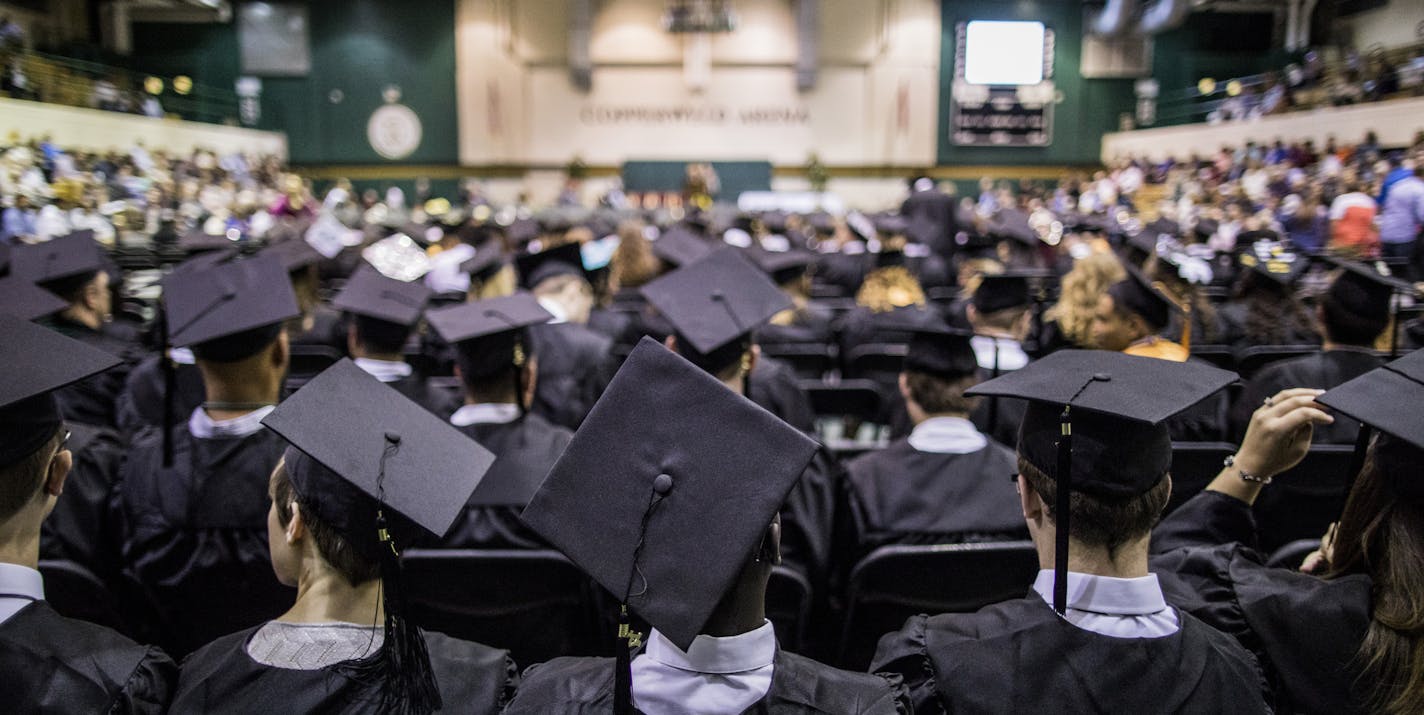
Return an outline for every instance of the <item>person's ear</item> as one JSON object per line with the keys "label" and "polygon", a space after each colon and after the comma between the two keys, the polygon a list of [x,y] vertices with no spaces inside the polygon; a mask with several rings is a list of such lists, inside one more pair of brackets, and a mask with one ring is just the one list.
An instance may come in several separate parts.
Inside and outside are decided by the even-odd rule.
{"label": "person's ear", "polygon": [[279,332],[278,337],[274,344],[272,352],[272,365],[280,372],[285,372],[289,362],[289,339],[286,331],[284,330]]}
{"label": "person's ear", "polygon": [[980,317],[978,311],[971,301],[965,307],[966,316],[968,321],[972,324],[977,323]]}
{"label": "person's ear", "polygon": [[47,470],[44,487],[46,494],[58,498],[62,493],[66,479],[73,466],[73,453],[67,449],[61,449],[50,461]]}
{"label": "person's ear", "polygon": [[759,361],[761,354],[761,350],[759,345],[753,343],[748,352],[744,367],[746,375],[750,375]]}
{"label": "person's ear", "polygon": [[906,373],[902,372],[898,374],[897,383],[898,390],[903,400],[908,404],[912,401],[911,393],[908,384],[908,377]]}
{"label": "person's ear", "polygon": [[354,319],[348,324],[347,333],[347,346],[348,354],[355,356],[360,352],[356,325]]}
{"label": "person's ear", "polygon": [[1044,515],[1044,502],[1040,496],[1020,473],[1016,478],[1017,490],[1025,520],[1031,522],[1040,522]]}
{"label": "person's ear", "polygon": [[289,509],[292,516],[285,528],[285,534],[286,542],[290,545],[294,545],[300,541],[305,537],[305,522],[302,510],[297,502],[294,500],[289,503]]}
{"label": "person's ear", "polygon": [[675,335],[669,335],[664,339],[664,344],[671,352],[678,353],[678,344]]}
{"label": "person's ear", "polygon": [[538,373],[538,363],[537,356],[530,354],[521,369],[522,373],[521,377],[524,390],[524,394],[518,397],[526,407],[532,405],[536,388]]}

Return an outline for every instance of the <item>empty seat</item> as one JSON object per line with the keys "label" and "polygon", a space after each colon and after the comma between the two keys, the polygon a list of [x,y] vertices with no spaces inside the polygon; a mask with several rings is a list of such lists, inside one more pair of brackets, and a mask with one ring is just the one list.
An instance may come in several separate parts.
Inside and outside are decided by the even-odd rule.
{"label": "empty seat", "polygon": [[773,624],[780,646],[791,652],[802,652],[811,605],[811,587],[806,577],[793,569],[778,565],[773,568],[767,586],[765,604],[767,617]]}
{"label": "empty seat", "polygon": [[1319,539],[1301,539],[1286,544],[1275,550],[1267,560],[1266,565],[1279,568],[1299,569],[1305,557],[1319,548],[1321,543]]}
{"label": "empty seat", "polygon": [[403,554],[403,571],[412,620],[421,627],[511,651],[516,662],[523,666],[563,655],[601,655],[600,626],[593,583],[559,552],[539,550],[409,550]]}
{"label": "empty seat", "polygon": [[1205,344],[1203,345],[1193,345],[1190,350],[1191,356],[1203,360],[1223,369],[1234,370],[1236,357],[1234,349],[1228,345],[1215,345]]}
{"label": "empty seat", "polygon": [[807,378],[820,378],[835,366],[836,350],[835,346],[819,343],[763,343],[759,345],[762,355],[784,362],[795,371],[798,377]]}
{"label": "empty seat", "polygon": [[294,344],[289,346],[289,355],[290,359],[288,371],[289,378],[309,378],[318,374],[341,360],[343,356],[339,351],[334,348],[322,345]]}
{"label": "empty seat", "polygon": [[1261,492],[1254,507],[1262,553],[1270,553],[1294,541],[1306,539],[1321,539],[1330,523],[1338,519],[1345,499],[1345,491],[1353,458],[1353,445],[1314,445],[1297,466],[1275,477],[1272,484]]}
{"label": "empty seat", "polygon": [[1237,451],[1236,445],[1223,442],[1174,442],[1170,472],[1173,482],[1171,495],[1163,516],[1170,513],[1201,491],[1222,469],[1225,458]]}
{"label": "empty seat", "polygon": [[1031,541],[1015,541],[923,546],[894,545],[879,548],[860,561],[852,571],[846,597],[846,617],[837,659],[838,666],[859,671],[867,668],[881,635],[900,629],[908,618],[918,614],[969,613],[991,604],[1026,595],[1039,569],[1037,552]]}
{"label": "empty seat", "polygon": [[1236,368],[1243,380],[1250,379],[1265,366],[1278,361],[1313,354],[1321,351],[1321,347],[1317,345],[1271,345],[1267,346],[1255,346],[1244,349],[1237,355]]}
{"label": "empty seat", "polygon": [[845,357],[845,376],[855,378],[868,378],[882,382],[896,379],[902,368],[907,349],[906,344],[884,343],[877,343],[857,346],[849,351]]}

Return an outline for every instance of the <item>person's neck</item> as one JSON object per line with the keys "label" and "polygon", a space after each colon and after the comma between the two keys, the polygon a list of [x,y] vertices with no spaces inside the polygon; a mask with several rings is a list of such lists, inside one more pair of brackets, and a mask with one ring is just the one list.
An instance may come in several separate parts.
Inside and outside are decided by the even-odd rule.
{"label": "person's neck", "polygon": [[97,313],[81,306],[76,305],[72,305],[60,314],[61,318],[69,322],[87,327],[91,330],[97,331],[103,326],[103,320]]}
{"label": "person's neck", "polygon": [[386,353],[376,352],[361,348],[353,351],[352,358],[360,358],[370,360],[399,363],[404,361],[404,356],[399,353]]}
{"label": "person's neck", "polygon": [[0,563],[7,563],[36,569],[39,558],[39,549],[40,529],[38,524],[18,523],[25,520],[17,514],[0,531]]}
{"label": "person's neck", "polygon": [[338,572],[326,565],[306,565],[298,583],[297,602],[277,620],[293,623],[346,623],[379,625],[384,623],[384,606],[381,596],[381,582],[378,577],[354,587]]}
{"label": "person's neck", "polygon": [[489,394],[481,394],[466,392],[464,404],[468,406],[473,405],[517,405],[515,397],[512,392],[497,395]]}
{"label": "person's neck", "polygon": [[253,376],[244,380],[213,379],[211,371],[203,371],[206,389],[206,403],[224,403],[228,405],[254,405],[250,408],[212,408],[205,405],[204,409],[212,420],[219,421],[234,419],[254,411],[261,406],[276,404],[280,393],[280,381],[269,375]]}
{"label": "person's neck", "polygon": [[1350,350],[1363,351],[1372,350],[1372,346],[1360,345],[1356,345],[1338,342],[1325,338],[1322,343],[1322,351],[1345,350]]}
{"label": "person's neck", "polygon": [[975,325],[974,330],[975,334],[984,337],[1006,340],[1017,341],[1017,338],[1011,330],[991,326],[981,325]]}
{"label": "person's neck", "polygon": [[[1148,554],[1149,534],[1119,546],[1110,556],[1106,548],[1085,545],[1074,539],[1070,539],[1068,566],[1068,571],[1083,574],[1119,578],[1136,578],[1148,575]],[[1054,568],[1055,540],[1053,531],[1049,529],[1039,534],[1039,556],[1040,568],[1050,569]]]}
{"label": "person's neck", "polygon": [[713,637],[728,637],[748,633],[762,627],[765,622],[766,576],[757,574],[754,566],[749,568],[724,596],[702,629],[701,634]]}

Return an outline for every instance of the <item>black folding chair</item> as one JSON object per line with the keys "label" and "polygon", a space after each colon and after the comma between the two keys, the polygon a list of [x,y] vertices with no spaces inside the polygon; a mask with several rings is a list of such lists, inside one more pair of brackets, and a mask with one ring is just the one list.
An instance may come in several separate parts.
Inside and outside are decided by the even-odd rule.
{"label": "black folding chair", "polygon": [[39,560],[37,569],[42,574],[45,587],[45,599],[54,610],[61,615],[98,624],[127,633],[127,623],[116,607],[116,598],[97,576],[80,564],[67,559]]}
{"label": "black folding chair", "polygon": [[1338,519],[1346,496],[1345,490],[1353,457],[1353,445],[1315,445],[1296,467],[1275,477],[1270,488],[1263,490],[1254,507],[1262,553],[1270,553],[1294,541],[1321,538],[1330,523]]}
{"label": "black folding chair", "polygon": [[852,378],[870,378],[882,383],[895,380],[902,369],[908,345],[891,343],[874,343],[854,347],[845,356],[845,376]]}
{"label": "black folding chair", "polygon": [[997,602],[1026,595],[1039,568],[1037,552],[1031,541],[923,546],[888,546],[879,548],[860,561],[851,573],[846,599],[846,617],[837,659],[838,666],[863,672],[869,665],[881,635],[900,629],[908,618],[917,614],[968,613]]}
{"label": "black folding chair", "polygon": [[765,606],[768,619],[772,622],[781,647],[791,652],[801,652],[805,638],[811,603],[811,585],[805,576],[784,566],[778,565],[773,568],[768,582],[765,600]]}
{"label": "black folding chair", "polygon": [[340,361],[343,356],[338,350],[327,346],[319,345],[290,345],[289,350],[289,361],[288,375],[289,379],[311,378]]}
{"label": "black folding chair", "polygon": [[[840,458],[845,459],[879,447],[878,443],[869,443],[855,440],[855,436],[863,423],[877,424],[881,423],[882,401],[881,387],[875,381],[862,379],[851,379],[829,384],[818,380],[800,380],[799,385],[807,395],[821,431],[822,441]],[[840,425],[840,437],[835,438],[825,430],[832,429],[837,420]]]}
{"label": "black folding chair", "polygon": [[1237,451],[1236,445],[1223,442],[1174,442],[1170,473],[1173,481],[1171,493],[1164,515],[1169,514],[1198,493],[1221,471],[1225,458]]}
{"label": "black folding chair", "polygon": [[1275,550],[1267,560],[1266,565],[1272,567],[1293,569],[1298,570],[1307,555],[1320,548],[1320,539],[1301,539],[1286,544]]}
{"label": "black folding chair", "polygon": [[1203,360],[1223,369],[1230,370],[1235,369],[1236,359],[1235,351],[1230,345],[1218,345],[1205,344],[1201,345],[1193,345],[1190,350],[1190,356]]}
{"label": "black folding chair", "polygon": [[795,371],[798,377],[807,378],[820,378],[835,367],[836,353],[836,346],[819,343],[764,343],[759,345],[762,355],[785,362]]}
{"label": "black folding chair", "polygon": [[522,666],[564,655],[600,655],[607,639],[602,639],[594,584],[576,567],[558,552],[541,550],[411,550],[406,551],[401,559],[413,621],[424,628],[511,651],[512,657]]}
{"label": "black folding chair", "polygon": [[1249,379],[1266,366],[1277,361],[1314,354],[1321,351],[1321,347],[1317,345],[1268,345],[1250,347],[1243,350],[1237,355],[1236,370],[1243,380]]}

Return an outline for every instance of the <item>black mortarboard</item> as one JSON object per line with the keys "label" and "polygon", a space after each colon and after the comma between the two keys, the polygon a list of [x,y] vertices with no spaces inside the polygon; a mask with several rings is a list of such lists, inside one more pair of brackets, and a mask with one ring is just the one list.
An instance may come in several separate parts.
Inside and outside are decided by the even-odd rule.
{"label": "black mortarboard", "polygon": [[1122,265],[1127,273],[1127,277],[1109,287],[1107,293],[1113,300],[1116,308],[1138,314],[1155,329],[1165,327],[1169,322],[1172,303],[1155,288],[1138,268],[1129,264]]}
{"label": "black mortarboard", "polygon": [[503,254],[496,240],[488,240],[475,248],[475,255],[460,264],[459,270],[477,280],[487,280],[496,272],[505,265]]}
{"label": "black mortarboard", "polygon": [[445,534],[495,459],[493,454],[443,420],[344,359],[301,387],[261,421],[292,445],[284,455],[285,470],[296,496],[314,518],[337,531],[359,556],[379,564],[386,619],[380,666],[384,677],[382,710],[401,711],[408,702],[417,712],[438,709],[442,706],[420,631],[406,621],[405,595],[399,574],[399,552],[423,530],[438,537]]}
{"label": "black mortarboard", "polygon": [[6,367],[0,371],[0,468],[6,467],[32,454],[54,436],[62,423],[62,417],[52,391],[113,367],[120,362],[119,358],[22,318],[0,312],[0,363]]}
{"label": "black mortarboard", "polygon": [[1018,209],[1010,208],[1000,210],[989,222],[987,230],[989,234],[997,238],[1013,240],[1031,246],[1037,246],[1040,242],[1030,223],[1028,214]]}
{"label": "black mortarboard", "polygon": [[[286,271],[276,256],[255,256],[251,258],[222,264],[208,268],[170,274],[164,282],[164,304],[169,344],[176,347],[195,346],[276,324],[301,314]],[[234,360],[245,356],[239,351],[228,355],[216,355],[212,358]],[[249,346],[259,350],[263,344]]]}
{"label": "black mortarboard", "polygon": [[408,327],[417,324],[433,291],[421,283],[399,281],[388,277],[367,265],[351,276],[332,302],[333,307],[339,310]]}
{"label": "black mortarboard", "polygon": [[917,325],[909,329],[911,338],[907,346],[903,370],[922,373],[948,380],[954,380],[975,374],[979,367],[976,354],[971,344],[972,333],[954,328],[937,319],[929,323]]}
{"label": "black mortarboard", "polygon": [[708,355],[750,333],[762,323],[778,313],[792,307],[792,302],[768,277],[737,250],[726,248],[712,253],[704,259],[659,278],[641,288],[641,293],[673,326],[680,341],[685,340],[691,348],[702,355]]}
{"label": "black mortarboard", "polygon": [[[1361,315],[1388,315],[1392,313],[1394,293],[1411,294],[1414,287],[1408,282],[1391,275],[1388,266],[1382,263],[1370,264],[1329,256],[1325,260],[1343,269],[1327,290],[1326,298],[1341,309]],[[1392,356],[1397,355],[1398,345],[1399,321],[1395,319],[1392,324],[1390,343]]]}
{"label": "black mortarboard", "polygon": [[1029,279],[1033,274],[1026,272],[1006,272],[1001,274],[987,274],[983,276],[971,299],[974,307],[979,314],[989,314],[1002,310],[1027,306],[1032,303]]}
{"label": "black mortarboard", "polygon": [[286,271],[290,273],[316,264],[324,260],[324,256],[303,239],[297,238],[275,243],[262,250],[259,254],[276,256]]}
{"label": "black mortarboard", "polygon": [[188,253],[199,253],[207,251],[220,250],[231,248],[238,242],[233,238],[229,238],[226,233],[216,234],[207,233],[203,225],[199,225],[179,238],[177,245],[182,250]]}
{"label": "black mortarboard", "polygon": [[76,232],[38,244],[15,246],[12,251],[12,276],[38,285],[57,284],[70,279],[77,279],[93,275],[104,267],[104,256],[100,247],[93,238],[93,231],[85,230]]}
{"label": "black mortarboard", "polygon": [[699,235],[682,226],[678,225],[670,228],[661,234],[659,238],[652,243],[652,251],[658,258],[675,267],[687,266],[705,257],[713,251],[711,245]]}
{"label": "black mortarboard", "polygon": [[1169,471],[1172,456],[1171,437],[1163,421],[1216,393],[1236,380],[1236,374],[1198,362],[1173,362],[1106,351],[1063,350],[966,391],[966,395],[1029,399],[1030,403],[1019,430],[1018,454],[1057,484],[1054,512],[1056,535],[1054,608],[1062,614],[1066,604],[1066,577],[1071,491],[1078,491],[1102,498],[1122,500],[1140,495],[1153,488]]}
{"label": "black mortarboard", "polygon": [[686,651],[743,568],[754,557],[769,525],[816,451],[817,443],[646,336],[633,350],[521,516],[526,524],[575,562],[621,602]]}
{"label": "black mortarboard", "polygon": [[1242,252],[1238,259],[1241,266],[1281,286],[1291,286],[1308,269],[1310,261],[1303,256],[1287,251],[1275,252],[1263,257],[1252,251]]}
{"label": "black mortarboard", "polygon": [[68,302],[52,293],[25,280],[14,277],[0,278],[0,312],[25,320],[32,320],[62,311],[68,307]]}
{"label": "black mortarboard", "polygon": [[173,271],[199,270],[209,268],[232,260],[239,255],[239,250],[235,247],[229,247],[219,250],[214,250],[201,253],[192,256],[174,266]]}
{"label": "black mortarboard", "polygon": [[798,250],[783,251],[777,252],[761,250],[755,250],[748,253],[755,263],[779,285],[783,285],[797,279],[805,274],[814,261],[815,256],[808,251]]}
{"label": "black mortarboard", "polygon": [[532,294],[520,292],[511,295],[444,307],[429,311],[426,316],[429,324],[444,341],[455,345],[460,354],[459,365],[467,378],[491,377],[523,363],[523,332],[527,327],[548,322],[554,317],[539,304]]}
{"label": "black mortarboard", "polygon": [[[1361,422],[1354,459],[1347,477],[1346,495],[1351,491],[1363,463],[1374,429],[1384,433],[1376,447],[1376,460],[1402,459],[1405,463],[1402,471],[1410,475],[1409,480],[1393,480],[1392,488],[1416,501],[1424,499],[1424,481],[1414,477],[1418,467],[1420,450],[1424,450],[1424,412],[1418,408],[1424,398],[1424,350],[1416,350],[1383,366],[1344,383],[1315,398],[1317,402]],[[1393,444],[1383,455],[1381,445],[1390,438],[1396,439],[1408,446]]]}
{"label": "black mortarboard", "polygon": [[583,264],[580,243],[570,242],[536,253],[527,253],[517,256],[515,260],[521,279],[521,286],[527,289],[532,289],[540,283],[556,276],[571,275],[587,279],[587,272]]}

